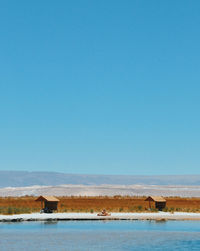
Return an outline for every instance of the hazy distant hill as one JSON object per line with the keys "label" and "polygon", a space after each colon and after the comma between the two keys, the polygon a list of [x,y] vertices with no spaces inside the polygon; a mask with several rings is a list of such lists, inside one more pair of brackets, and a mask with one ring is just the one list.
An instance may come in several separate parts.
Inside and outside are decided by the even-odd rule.
{"label": "hazy distant hill", "polygon": [[150,185],[200,185],[200,175],[172,175],[154,176],[118,175],[90,175],[74,174],[70,174],[51,172],[36,172],[14,171],[0,171],[0,187],[16,187],[27,186],[40,185],[51,186],[65,184],[71,184],[94,185],[110,184],[123,185],[141,184]]}

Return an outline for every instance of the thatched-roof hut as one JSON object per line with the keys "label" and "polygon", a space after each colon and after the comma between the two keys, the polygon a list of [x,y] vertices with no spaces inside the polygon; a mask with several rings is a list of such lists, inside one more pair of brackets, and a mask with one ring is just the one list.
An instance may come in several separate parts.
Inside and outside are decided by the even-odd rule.
{"label": "thatched-roof hut", "polygon": [[152,201],[155,202],[155,208],[156,208],[160,211],[164,208],[166,207],[166,199],[165,199],[161,196],[150,196],[146,198],[145,201],[149,201],[149,208],[151,208],[151,203]]}
{"label": "thatched-roof hut", "polygon": [[51,196],[42,196],[38,197],[35,201],[41,201],[42,208],[44,211],[45,212],[54,212],[52,211],[57,210],[57,206],[58,206],[59,199],[55,198],[57,197]]}

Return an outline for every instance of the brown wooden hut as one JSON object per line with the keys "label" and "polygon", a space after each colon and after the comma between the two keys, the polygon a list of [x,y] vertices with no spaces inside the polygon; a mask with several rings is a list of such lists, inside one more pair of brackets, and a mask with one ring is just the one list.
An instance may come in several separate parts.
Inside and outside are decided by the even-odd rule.
{"label": "brown wooden hut", "polygon": [[149,201],[149,207],[151,210],[151,203],[152,201],[155,202],[155,208],[156,208],[160,211],[162,211],[166,206],[166,200],[161,196],[149,196],[149,197],[145,199],[145,201]]}
{"label": "brown wooden hut", "polygon": [[57,210],[59,199],[55,198],[57,197],[51,196],[42,196],[38,197],[35,201],[41,201],[42,208],[44,211],[45,212],[52,212],[56,210]]}

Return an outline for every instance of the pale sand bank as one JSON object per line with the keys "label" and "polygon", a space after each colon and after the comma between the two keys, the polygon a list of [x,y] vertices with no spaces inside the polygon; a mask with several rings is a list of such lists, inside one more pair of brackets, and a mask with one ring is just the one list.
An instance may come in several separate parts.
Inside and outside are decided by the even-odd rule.
{"label": "pale sand bank", "polygon": [[177,212],[173,213],[165,212],[159,212],[157,213],[112,213],[111,216],[107,216],[105,217],[99,216],[98,217],[96,213],[90,214],[92,213],[61,213],[45,214],[35,213],[29,214],[9,215],[0,215],[0,222],[8,222],[29,221],[44,221],[75,220],[158,220],[200,220],[200,213],[195,213]]}
{"label": "pale sand bank", "polygon": [[157,196],[162,196],[167,197],[171,196],[188,197],[200,197],[200,186],[175,186],[162,185],[164,186],[158,185],[101,185],[97,186],[93,185],[60,185],[58,186],[41,186],[19,187],[8,187],[0,188],[0,197],[4,197],[11,196],[15,197],[18,196],[23,196],[27,195],[32,196],[41,196],[39,195],[54,196],[113,196],[117,195],[126,196],[126,195],[133,196],[150,196],[148,195]]}

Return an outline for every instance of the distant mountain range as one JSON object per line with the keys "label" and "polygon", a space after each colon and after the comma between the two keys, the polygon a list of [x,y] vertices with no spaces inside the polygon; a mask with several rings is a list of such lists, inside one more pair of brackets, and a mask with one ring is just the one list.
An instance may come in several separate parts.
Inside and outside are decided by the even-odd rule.
{"label": "distant mountain range", "polygon": [[132,175],[94,175],[74,174],[70,174],[54,172],[37,172],[15,171],[0,171],[0,187],[19,187],[39,185],[42,186],[53,186],[65,184],[80,185],[101,185],[105,184],[112,185],[131,185],[135,184],[142,185],[179,185],[196,186],[200,185],[200,175],[161,175],[157,176],[151,175],[152,176]]}

